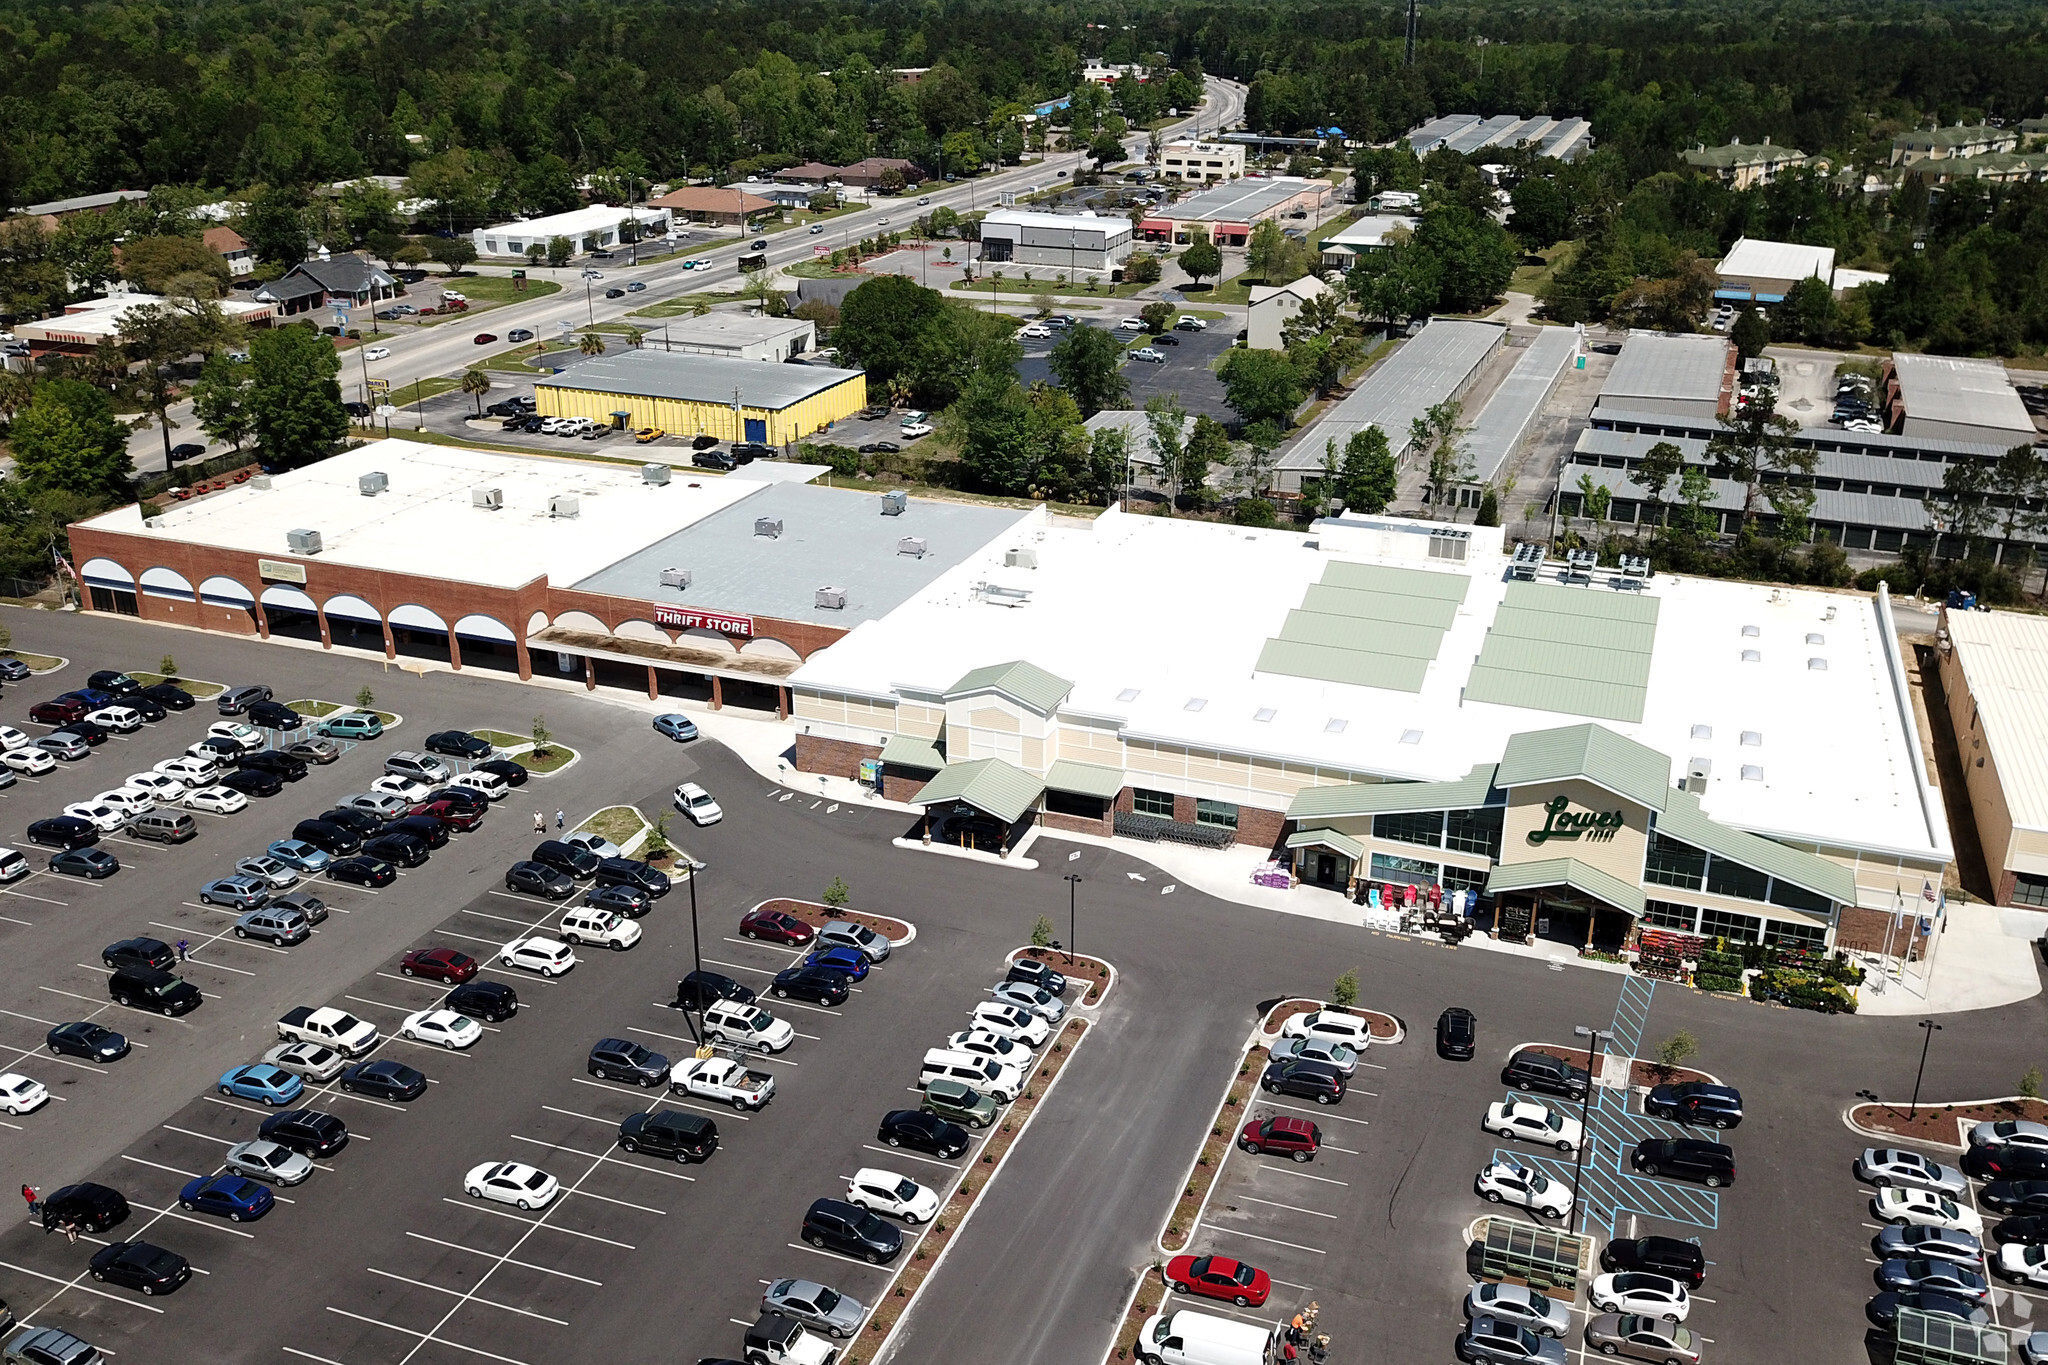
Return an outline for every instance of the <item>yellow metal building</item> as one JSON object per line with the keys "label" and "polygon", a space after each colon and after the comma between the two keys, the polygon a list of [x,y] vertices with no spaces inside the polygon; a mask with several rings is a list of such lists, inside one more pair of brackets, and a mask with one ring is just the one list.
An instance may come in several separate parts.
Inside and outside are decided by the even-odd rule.
{"label": "yellow metal building", "polygon": [[867,405],[864,371],[645,350],[636,350],[579,364],[535,384],[536,411],[543,416],[580,416],[630,429],[654,427],[675,435],[782,445],[808,437],[831,423],[848,418]]}

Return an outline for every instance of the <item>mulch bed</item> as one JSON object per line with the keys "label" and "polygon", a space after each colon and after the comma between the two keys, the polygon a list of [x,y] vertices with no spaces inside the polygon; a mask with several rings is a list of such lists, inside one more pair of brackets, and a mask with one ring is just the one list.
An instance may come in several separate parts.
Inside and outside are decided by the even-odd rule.
{"label": "mulch bed", "polygon": [[1021,957],[1029,957],[1046,962],[1070,980],[1093,980],[1082,1003],[1093,1006],[1100,1004],[1104,993],[1111,981],[1109,965],[1101,960],[1085,955],[1030,947],[1012,955],[1012,962]]}
{"label": "mulch bed", "polygon": [[1157,1267],[1146,1267],[1142,1272],[1137,1293],[1121,1327],[1114,1338],[1108,1359],[1122,1361],[1130,1358],[1137,1331],[1158,1309],[1169,1292],[1162,1274]]}
{"label": "mulch bed", "polygon": [[[1656,1062],[1637,1058],[1631,1062],[1631,1085],[1650,1086],[1691,1082],[1713,1083],[1713,1077],[1697,1070],[1681,1066],[1665,1069]],[[1587,1054],[1585,1050],[1549,1045],[1535,1045],[1520,1050],[1560,1059],[1582,1070],[1586,1068]],[[1592,1074],[1600,1075],[1597,1064]],[[1597,1053],[1594,1062],[1600,1062]]]}
{"label": "mulch bed", "polygon": [[841,920],[867,928],[895,943],[907,938],[911,932],[909,926],[901,921],[841,907],[836,909],[821,903],[779,897],[765,902],[761,908],[791,914],[814,924],[832,920]]}
{"label": "mulch bed", "polygon": [[2048,1123],[2048,1100],[2011,1099],[1984,1103],[1950,1105],[1923,1101],[1909,1117],[1909,1106],[1886,1103],[1858,1105],[1850,1111],[1852,1119],[1864,1127],[1897,1135],[1902,1138],[1955,1146],[1959,1143],[1958,1120],[1983,1120],[2024,1119]]}
{"label": "mulch bed", "polygon": [[[1304,999],[1284,1001],[1268,1014],[1264,1027],[1266,1032],[1277,1032],[1290,1017],[1336,1007]],[[1393,1040],[1401,1035],[1401,1024],[1391,1016],[1380,1012],[1354,1007],[1340,1012],[1355,1014],[1368,1019],[1371,1037],[1376,1040]]]}

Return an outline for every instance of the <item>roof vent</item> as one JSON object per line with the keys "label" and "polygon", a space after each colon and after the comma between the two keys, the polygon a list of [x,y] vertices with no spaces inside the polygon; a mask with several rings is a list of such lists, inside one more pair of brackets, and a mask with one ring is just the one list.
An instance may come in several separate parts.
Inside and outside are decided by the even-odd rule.
{"label": "roof vent", "polygon": [[1808,633],[1805,637],[1806,644],[1813,646],[1824,646],[1825,642],[1825,636],[1820,633]]}
{"label": "roof vent", "polygon": [[672,471],[669,465],[661,463],[648,463],[643,465],[642,474],[644,483],[651,486],[667,486],[670,482]]}
{"label": "roof vent", "polygon": [[753,532],[756,537],[779,538],[783,532],[783,521],[779,518],[768,518],[764,517],[755,519]]}
{"label": "roof vent", "polygon": [[1184,707],[1185,712],[1200,712],[1207,706],[1207,698],[1196,697],[1188,699]]}
{"label": "roof vent", "polygon": [[907,493],[900,490],[893,490],[883,494],[881,514],[887,516],[903,515],[907,509]]}
{"label": "roof vent", "polygon": [[1134,688],[1125,688],[1118,693],[1116,698],[1119,702],[1126,703],[1133,702],[1138,699],[1142,690]]}
{"label": "roof vent", "polygon": [[842,587],[825,586],[817,589],[814,598],[814,607],[822,609],[843,610],[846,605],[846,590]]}
{"label": "roof vent", "polygon": [[289,549],[295,553],[310,555],[320,553],[323,547],[321,535],[318,531],[309,529],[294,529],[288,531],[286,538]]}
{"label": "roof vent", "polygon": [[1697,740],[1711,740],[1713,735],[1713,726],[1703,724],[1696,724],[1691,727],[1690,738]]}
{"label": "roof vent", "polygon": [[692,581],[692,573],[688,569],[666,568],[660,571],[659,577],[660,587],[687,591]]}
{"label": "roof vent", "polygon": [[1760,636],[1760,628],[1755,625],[1744,625],[1741,629],[1741,634],[1743,638],[1756,638]]}
{"label": "roof vent", "polygon": [[1333,734],[1344,732],[1349,722],[1342,718],[1330,718],[1326,723],[1324,732]]}
{"label": "roof vent", "polygon": [[481,509],[494,511],[502,509],[503,503],[502,490],[494,488],[473,487],[471,493],[473,506]]}
{"label": "roof vent", "polygon": [[1821,657],[1810,657],[1807,662],[1808,671],[1828,671],[1828,663],[1826,659]]}
{"label": "roof vent", "polygon": [[358,481],[359,491],[363,496],[370,497],[388,489],[389,481],[387,473],[380,471],[371,471],[361,475]]}
{"label": "roof vent", "polygon": [[1682,784],[1684,790],[1695,795],[1704,794],[1711,776],[1711,759],[1704,757],[1696,756],[1688,759],[1686,775]]}
{"label": "roof vent", "polygon": [[549,514],[551,518],[566,519],[573,519],[580,516],[580,502],[577,497],[568,495],[553,495],[549,501]]}
{"label": "roof vent", "polygon": [[1747,730],[1741,733],[1740,744],[1746,747],[1760,747],[1763,743],[1763,737],[1761,731]]}
{"label": "roof vent", "polygon": [[1038,567],[1037,551],[1027,548],[1014,548],[1005,552],[1005,567],[1018,567],[1034,569]]}
{"label": "roof vent", "polygon": [[1423,731],[1416,729],[1408,729],[1403,731],[1399,743],[1406,745],[1419,745],[1423,737]]}
{"label": "roof vent", "polygon": [[1260,723],[1270,723],[1276,716],[1278,711],[1274,708],[1260,708],[1255,712],[1254,721]]}
{"label": "roof vent", "polygon": [[1764,781],[1764,769],[1759,765],[1743,765],[1741,771],[1741,780],[1745,781],[1760,782]]}
{"label": "roof vent", "polygon": [[1760,663],[1761,659],[1761,653],[1757,650],[1751,649],[1741,651],[1741,661],[1747,663]]}
{"label": "roof vent", "polygon": [[898,541],[897,552],[899,556],[908,556],[922,559],[928,552],[928,547],[926,539],[921,537],[903,537]]}
{"label": "roof vent", "polygon": [[272,476],[268,474],[256,474],[249,479],[248,487],[255,490],[268,490],[272,488]]}

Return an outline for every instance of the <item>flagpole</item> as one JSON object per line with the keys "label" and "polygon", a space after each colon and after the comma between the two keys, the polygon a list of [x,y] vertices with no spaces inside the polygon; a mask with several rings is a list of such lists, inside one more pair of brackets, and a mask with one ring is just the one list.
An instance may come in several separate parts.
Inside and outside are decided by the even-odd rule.
{"label": "flagpole", "polygon": [[1893,935],[1897,924],[1899,909],[1902,903],[1902,892],[1895,882],[1894,910],[1887,917],[1887,928],[1880,954],[1880,980],[1888,980],[1889,974],[1888,963]]}
{"label": "flagpole", "polygon": [[1946,891],[1944,886],[1939,892],[1932,923],[1933,927],[1929,935],[1930,940],[1923,984],[1923,998],[1931,999],[1931,981],[1935,957],[1941,937],[1945,932]]}

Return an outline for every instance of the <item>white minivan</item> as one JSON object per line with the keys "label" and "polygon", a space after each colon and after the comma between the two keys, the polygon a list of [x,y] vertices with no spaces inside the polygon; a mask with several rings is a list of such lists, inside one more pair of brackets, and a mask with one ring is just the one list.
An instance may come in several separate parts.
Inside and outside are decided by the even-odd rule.
{"label": "white minivan", "polygon": [[1140,1330],[1136,1344],[1138,1356],[1148,1365],[1270,1365],[1281,1356],[1279,1345],[1283,1329],[1278,1325],[1264,1327],[1193,1311],[1167,1309],[1147,1321]]}

